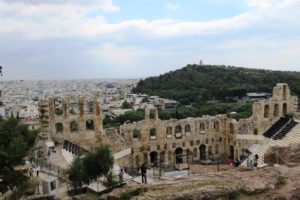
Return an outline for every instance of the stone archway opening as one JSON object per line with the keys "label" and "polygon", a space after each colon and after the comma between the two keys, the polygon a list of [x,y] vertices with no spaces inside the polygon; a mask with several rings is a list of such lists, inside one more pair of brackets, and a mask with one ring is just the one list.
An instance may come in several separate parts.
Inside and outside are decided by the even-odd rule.
{"label": "stone archway opening", "polygon": [[200,160],[205,160],[206,158],[206,145],[202,144],[201,144],[199,148],[200,152]]}
{"label": "stone archway opening", "polygon": [[176,164],[183,163],[183,149],[179,147],[180,148],[176,148],[175,153],[175,158]]}
{"label": "stone archway opening", "polygon": [[94,121],[92,119],[88,119],[86,122],[86,130],[94,130]]}
{"label": "stone archway opening", "polygon": [[282,113],[283,115],[287,114],[287,105],[288,104],[284,103],[282,109]]}
{"label": "stone archway opening", "polygon": [[158,153],[155,151],[154,151],[150,153],[150,161],[155,167],[157,165],[158,159]]}
{"label": "stone archway opening", "polygon": [[269,116],[269,105],[265,105],[264,108],[264,118],[268,118]]}

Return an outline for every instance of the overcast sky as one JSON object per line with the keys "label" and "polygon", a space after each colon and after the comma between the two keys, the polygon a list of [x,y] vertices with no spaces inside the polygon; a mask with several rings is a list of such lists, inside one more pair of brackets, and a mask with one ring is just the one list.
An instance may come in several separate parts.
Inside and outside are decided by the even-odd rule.
{"label": "overcast sky", "polygon": [[220,64],[280,70],[300,71],[300,0],[151,0],[0,0],[0,63],[4,68],[4,76],[0,79],[67,79],[90,78],[138,78],[156,75],[180,68],[187,64],[198,63],[201,58],[205,64]]}

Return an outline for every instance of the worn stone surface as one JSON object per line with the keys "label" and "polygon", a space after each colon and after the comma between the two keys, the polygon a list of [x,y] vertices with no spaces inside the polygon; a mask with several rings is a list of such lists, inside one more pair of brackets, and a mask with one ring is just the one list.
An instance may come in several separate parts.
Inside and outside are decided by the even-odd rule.
{"label": "worn stone surface", "polygon": [[270,148],[265,154],[264,159],[265,162],[269,164],[278,164],[287,164],[293,166],[299,165],[300,163],[300,144],[294,143],[296,144],[291,144],[290,146],[284,147],[275,146]]}
{"label": "worn stone surface", "polygon": [[[158,112],[156,108],[150,105],[145,108],[145,120],[137,122],[121,125],[119,131],[108,130],[104,131],[102,125],[102,119],[100,103],[99,99],[95,97],[87,97],[83,96],[63,98],[50,98],[48,102],[40,102],[41,120],[44,132],[49,132],[53,140],[60,143],[67,140],[87,150],[104,143],[111,144],[114,152],[118,152],[127,148],[132,148],[132,154],[121,162],[121,165],[136,171],[142,163],[162,164],[166,168],[173,167],[175,163],[180,162],[197,161],[202,160],[223,158],[229,156],[237,160],[244,150],[247,149],[253,144],[259,142],[253,139],[236,139],[237,134],[253,135],[261,135],[275,122],[282,116],[287,113],[292,113],[297,110],[297,97],[290,95],[288,84],[280,83],[273,88],[273,97],[253,103],[253,112],[251,117],[237,121],[225,115],[205,116],[194,118],[162,120],[158,119]],[[93,129],[89,129],[87,123],[93,120]],[[75,131],[72,123],[77,123],[77,128]],[[63,127],[63,131],[58,129],[59,126]]]}

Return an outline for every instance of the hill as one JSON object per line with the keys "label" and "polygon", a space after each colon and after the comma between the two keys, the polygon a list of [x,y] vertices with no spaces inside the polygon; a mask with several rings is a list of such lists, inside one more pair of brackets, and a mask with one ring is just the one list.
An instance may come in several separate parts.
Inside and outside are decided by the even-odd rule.
{"label": "hill", "polygon": [[174,99],[183,104],[190,104],[196,102],[205,102],[209,100],[219,100],[223,101],[228,97],[242,97],[248,92],[272,92],[272,88],[278,83],[288,83],[292,92],[300,97],[300,72],[278,71],[245,68],[228,66],[206,65],[188,65],[181,69],[163,74],[157,77],[152,77],[140,80],[135,88],[133,88],[133,92],[138,93],[145,93],[149,95],[157,95],[164,98]]}

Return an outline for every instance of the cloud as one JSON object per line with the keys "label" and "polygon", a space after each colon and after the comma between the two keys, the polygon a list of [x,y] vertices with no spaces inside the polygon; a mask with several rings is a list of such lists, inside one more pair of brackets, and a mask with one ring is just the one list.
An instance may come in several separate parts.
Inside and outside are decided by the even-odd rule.
{"label": "cloud", "polygon": [[178,9],[179,8],[179,4],[177,4],[167,3],[166,6],[167,9],[171,11],[174,11]]}

